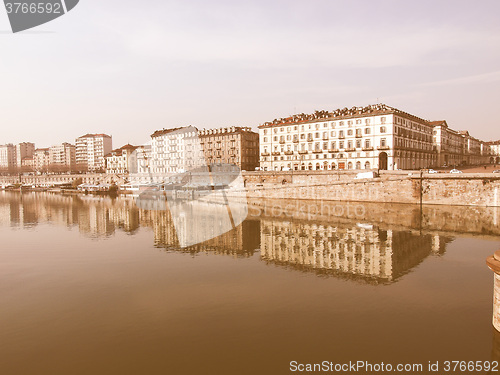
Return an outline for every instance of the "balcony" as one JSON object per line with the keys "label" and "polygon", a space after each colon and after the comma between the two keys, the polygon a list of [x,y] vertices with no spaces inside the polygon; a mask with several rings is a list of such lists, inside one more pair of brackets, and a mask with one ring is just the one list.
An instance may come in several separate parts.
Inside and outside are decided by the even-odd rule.
{"label": "balcony", "polygon": [[292,151],[285,151],[285,153],[284,151],[285,155],[293,155],[294,152]]}
{"label": "balcony", "polygon": [[362,138],[362,134],[360,133],[356,133],[355,137],[358,138]]}
{"label": "balcony", "polygon": [[279,156],[280,154],[280,152],[272,152],[272,155],[275,156]]}
{"label": "balcony", "polygon": [[297,152],[300,154],[308,154],[308,151],[306,150],[302,150]]}
{"label": "balcony", "polygon": [[261,153],[261,156],[269,156],[271,155],[267,152],[263,152],[265,153]]}
{"label": "balcony", "polygon": [[375,149],[372,147],[363,147],[362,150],[365,151],[372,151]]}
{"label": "balcony", "polygon": [[322,138],[323,140],[327,140],[330,138],[327,136],[323,136]]}
{"label": "balcony", "polygon": [[280,140],[279,143],[281,144],[285,144],[285,140]]}
{"label": "balcony", "polygon": [[339,149],[328,149],[328,152],[331,153],[335,153],[339,152]]}
{"label": "balcony", "polygon": [[356,151],[356,148],[351,148],[353,147],[349,148],[345,148],[347,149],[344,151],[348,152],[352,152]]}
{"label": "balcony", "polygon": [[315,153],[322,153],[323,151],[324,150],[316,149],[312,152]]}
{"label": "balcony", "polygon": [[341,139],[345,139],[345,136],[343,135],[339,135],[338,138]]}
{"label": "balcony", "polygon": [[380,150],[388,150],[391,148],[388,146],[378,146],[377,149]]}

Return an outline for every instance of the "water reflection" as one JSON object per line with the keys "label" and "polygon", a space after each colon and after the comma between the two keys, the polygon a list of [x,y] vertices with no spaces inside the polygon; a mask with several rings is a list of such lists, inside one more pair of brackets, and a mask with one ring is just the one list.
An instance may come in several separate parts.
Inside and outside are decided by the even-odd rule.
{"label": "water reflection", "polygon": [[366,224],[350,224],[335,225],[281,221],[274,221],[263,219],[261,223],[261,257],[266,261],[303,270],[311,270],[323,274],[330,274],[343,277],[369,280],[377,283],[394,281],[420,263],[431,254],[443,254],[446,244],[451,238],[417,232],[396,230],[385,230]]}
{"label": "water reflection", "polygon": [[[360,206],[349,203],[321,203],[311,207],[311,203],[295,202],[287,207],[279,207],[279,202],[250,201],[249,219],[229,232],[207,241],[181,249],[170,211],[139,209],[131,198],[112,199],[108,197],[68,196],[40,193],[21,194],[3,191],[0,195],[0,224],[30,228],[45,223],[75,227],[84,235],[97,238],[111,236],[118,230],[134,235],[140,228],[149,228],[154,233],[154,246],[171,251],[181,251],[193,254],[207,252],[246,257],[251,256],[260,249],[260,258],[267,263],[302,271],[344,278],[363,280],[372,283],[382,283],[393,282],[414,268],[429,256],[440,255],[446,251],[446,245],[457,235],[465,231],[483,235],[498,234],[498,225],[494,225],[497,212],[491,209],[426,207],[423,212],[415,206],[364,204]],[[210,230],[210,222],[198,227],[199,232]]]}

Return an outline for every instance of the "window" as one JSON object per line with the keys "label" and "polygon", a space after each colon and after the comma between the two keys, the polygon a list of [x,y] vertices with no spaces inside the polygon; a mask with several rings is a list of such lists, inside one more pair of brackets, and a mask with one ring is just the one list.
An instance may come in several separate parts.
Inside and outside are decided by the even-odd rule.
{"label": "window", "polygon": [[281,129],[280,127],[280,132],[283,132],[284,130],[283,126]]}
{"label": "window", "polygon": [[370,134],[371,133],[370,128],[365,128],[365,134]]}
{"label": "window", "polygon": [[319,138],[320,137],[320,133],[316,132],[318,133],[315,133],[315,138]]}
{"label": "window", "polygon": [[344,138],[344,132],[345,131],[341,130],[339,132],[339,138]]}
{"label": "window", "polygon": [[386,127],[385,126],[381,126],[380,129],[380,133],[386,133]]}
{"label": "window", "polygon": [[267,137],[263,137],[263,142],[267,142]]}
{"label": "window", "polygon": [[336,148],[336,142],[331,142],[331,148],[332,150]]}
{"label": "window", "polygon": [[370,119],[365,119],[365,124],[370,124]]}
{"label": "window", "polygon": [[274,136],[273,140],[276,141],[278,141],[278,137],[276,136]]}
{"label": "window", "polygon": [[362,123],[361,119],[357,119],[359,120],[356,120],[356,124],[361,124]]}
{"label": "window", "polygon": [[340,121],[339,124],[339,126],[343,126],[344,125],[344,121]]}
{"label": "window", "polygon": [[348,147],[350,150],[353,146],[353,142],[352,141],[348,141]]}
{"label": "window", "polygon": [[384,138],[383,137],[380,141],[380,145],[383,147],[387,146],[386,145],[386,139]]}
{"label": "window", "polygon": [[331,131],[331,136],[334,137],[336,136],[336,132],[335,131]]}
{"label": "window", "polygon": [[386,117],[381,117],[381,123],[384,124],[386,123]]}
{"label": "window", "polygon": [[341,141],[339,143],[339,148],[342,149],[344,148],[344,143],[345,142]]}
{"label": "window", "polygon": [[267,129],[264,129],[264,132],[263,132],[265,136],[267,133]]}
{"label": "window", "polygon": [[332,128],[335,128],[335,122],[332,122],[331,125]]}
{"label": "window", "polygon": [[350,137],[351,136],[353,135],[353,130],[351,129],[349,129],[347,133]]}
{"label": "window", "polygon": [[361,142],[362,141],[358,140],[356,142],[356,148],[360,148],[361,146]]}
{"label": "window", "polygon": [[365,148],[370,148],[371,146],[371,144],[370,140],[366,140],[365,143]]}

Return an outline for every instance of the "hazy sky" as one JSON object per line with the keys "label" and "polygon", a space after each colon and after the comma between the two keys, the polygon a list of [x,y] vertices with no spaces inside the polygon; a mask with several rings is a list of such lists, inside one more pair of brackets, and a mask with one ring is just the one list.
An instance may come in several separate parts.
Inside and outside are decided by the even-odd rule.
{"label": "hazy sky", "polygon": [[236,125],[256,127],[263,122],[295,113],[365,105],[381,102],[429,120],[445,120],[456,130],[468,129],[472,135],[485,140],[500,139],[500,1],[386,1],[282,0],[252,1],[80,0],[80,4],[65,16],[27,32],[12,35],[5,10],[0,7],[0,143],[32,141],[40,148],[67,141],[89,132],[104,132],[112,135],[115,149],[128,142],[138,144],[147,142],[155,129],[191,125],[201,128]]}

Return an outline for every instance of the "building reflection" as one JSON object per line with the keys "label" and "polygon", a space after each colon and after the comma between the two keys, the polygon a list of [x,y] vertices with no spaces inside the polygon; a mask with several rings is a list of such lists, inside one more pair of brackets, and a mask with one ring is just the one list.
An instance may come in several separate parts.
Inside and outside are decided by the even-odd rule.
{"label": "building reflection", "polygon": [[368,224],[356,223],[350,224],[346,223],[336,224],[285,221],[261,219],[261,257],[265,261],[290,267],[304,271],[310,271],[352,279],[362,279],[377,283],[394,281],[418,265],[428,256],[432,254],[443,254],[446,244],[452,239],[439,236],[412,231],[392,230],[383,230]]}
{"label": "building reflection", "polygon": [[[78,229],[82,235],[98,238],[114,235],[118,230],[132,235],[142,228],[153,231],[154,246],[170,251],[182,252],[194,255],[201,253],[212,253],[243,257],[253,256],[260,248],[260,259],[269,264],[274,264],[295,270],[374,283],[387,283],[394,282],[417,266],[427,257],[444,253],[447,245],[453,238],[449,232],[422,230],[415,229],[417,219],[412,219],[410,227],[392,225],[384,227],[381,222],[359,221],[352,217],[319,218],[314,220],[303,218],[280,218],[263,215],[252,217],[225,233],[209,240],[181,249],[170,211],[138,208],[133,198],[116,198],[89,196],[67,196],[48,193],[33,193],[23,194],[3,191],[0,195],[0,224],[28,228],[47,223]],[[199,226],[198,231],[210,231],[210,222]]]}

